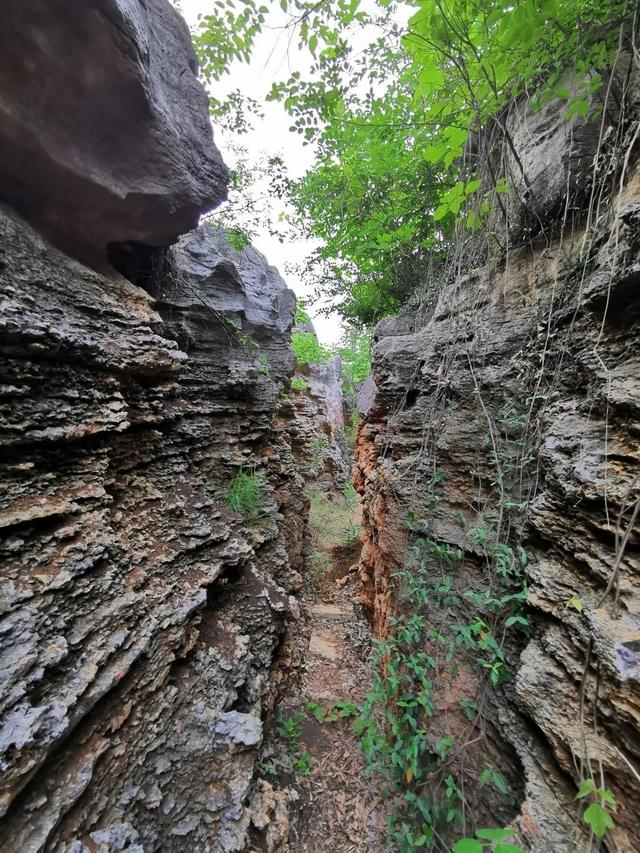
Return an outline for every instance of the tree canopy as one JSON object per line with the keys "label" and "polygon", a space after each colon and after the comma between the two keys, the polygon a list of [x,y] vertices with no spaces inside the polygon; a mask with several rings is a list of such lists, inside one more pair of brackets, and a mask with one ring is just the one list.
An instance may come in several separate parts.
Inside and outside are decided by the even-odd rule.
{"label": "tree canopy", "polygon": [[[566,102],[567,113],[584,116],[621,39],[621,25],[632,12],[628,0],[413,0],[414,12],[406,24],[402,14],[407,5],[388,0],[279,0],[290,34],[313,59],[307,73],[295,69],[263,96],[280,102],[292,118],[291,131],[315,146],[315,164],[300,180],[289,180],[282,160],[263,165],[292,210],[288,225],[294,234],[317,237],[320,245],[309,257],[304,273],[345,319],[362,327],[398,310],[424,278],[426,267],[446,255],[456,230],[481,227],[493,196],[509,189],[504,184],[482,185],[468,151],[468,139],[491,117],[524,93],[535,92],[539,105],[554,97]],[[217,0],[200,24],[195,42],[205,78],[214,81],[225,75],[233,59],[250,60],[255,40],[268,21],[269,7],[250,0]],[[212,98],[212,111],[242,134],[261,105],[257,93],[234,92],[223,104]],[[573,74],[574,85],[566,86],[566,73]]]}

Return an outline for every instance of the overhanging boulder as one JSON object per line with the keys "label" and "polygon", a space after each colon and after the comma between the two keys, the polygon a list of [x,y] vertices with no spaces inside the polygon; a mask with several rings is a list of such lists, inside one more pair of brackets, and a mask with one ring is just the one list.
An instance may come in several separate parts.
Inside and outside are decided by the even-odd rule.
{"label": "overhanging boulder", "polygon": [[8,0],[3,4],[0,49],[0,178],[1,198],[58,244],[79,254],[102,252],[108,244],[133,241],[155,245],[166,245],[196,225],[200,214],[225,199],[228,172],[215,145],[208,115],[207,96],[197,77],[197,64],[186,25],[167,0],[33,0],[26,15],[21,0]]}

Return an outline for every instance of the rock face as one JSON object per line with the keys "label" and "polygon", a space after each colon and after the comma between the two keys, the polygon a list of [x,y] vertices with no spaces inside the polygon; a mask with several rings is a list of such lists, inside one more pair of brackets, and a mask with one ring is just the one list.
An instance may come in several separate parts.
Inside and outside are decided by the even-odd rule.
{"label": "rock face", "polygon": [[[2,402],[2,736],[3,771],[1,848],[8,851],[122,849],[126,841],[136,849],[240,849],[250,818],[244,802],[249,792],[264,706],[270,701],[270,670],[288,610],[287,591],[297,586],[304,515],[301,491],[285,433],[271,414],[294,366],[287,344],[295,300],[273,268],[252,248],[236,254],[209,225],[184,238],[162,265],[148,293],[116,274],[103,277],[56,251],[21,220],[2,215],[3,261],[1,274],[3,375]],[[229,486],[241,470],[260,477],[260,518],[250,524],[229,505]]]}
{"label": "rock face", "polygon": [[[226,172],[215,149],[186,28],[165,0],[99,1],[74,5],[58,1],[21,6],[10,1],[3,10],[0,112],[0,195],[22,212],[0,208],[0,554],[0,847],[3,851],[242,850],[254,815],[256,831],[269,826],[268,803],[273,805],[275,824],[282,824],[282,794],[264,797],[252,784],[264,717],[273,700],[279,672],[274,665],[301,568],[306,506],[284,423],[274,413],[295,366],[289,343],[296,301],[276,271],[251,246],[239,254],[208,224],[187,235],[173,249],[153,249],[194,225],[198,215],[226,194]],[[112,256],[126,276],[93,262],[113,242]]]}
{"label": "rock face", "polygon": [[292,406],[289,429],[291,435],[293,451],[306,480],[327,493],[342,492],[348,481],[351,473],[351,458],[347,448],[344,419],[343,396],[340,373],[340,361],[336,358],[327,363],[312,364],[299,367],[292,391]]}
{"label": "rock face", "polygon": [[[639,849],[637,769],[640,765],[640,616],[639,612],[640,400],[640,303],[639,299],[640,191],[632,126],[607,133],[619,142],[601,173],[615,176],[600,193],[597,215],[581,222],[543,223],[557,238],[511,249],[506,259],[462,274],[442,276],[436,297],[420,311],[379,324],[374,357],[375,397],[362,402],[366,417],[358,428],[356,484],[364,499],[365,545],[361,564],[362,600],[379,634],[389,631],[389,614],[417,609],[394,574],[409,565],[427,588],[426,619],[453,651],[447,659],[434,638],[430,653],[439,660],[433,675],[433,739],[453,736],[457,745],[447,766],[465,795],[467,820],[482,826],[504,826],[514,820],[524,850],[557,853],[590,847],[576,792],[581,780],[592,778],[613,792],[619,807],[606,837],[607,849],[627,853]],[[561,172],[575,155],[558,142],[558,116],[549,125],[554,145],[541,147],[545,158],[558,151],[558,161],[539,163],[533,149],[521,150],[521,162],[535,165],[534,184],[546,170]],[[486,768],[501,774],[499,785],[478,784]],[[538,139],[523,118],[518,145]],[[550,201],[539,213],[549,216],[558,206]],[[577,195],[566,202],[573,210]]]}
{"label": "rock face", "polygon": [[186,25],[167,0],[88,0],[79,4],[64,0],[37,0],[29,5],[28,20],[23,2],[11,0],[3,4],[0,54],[0,196],[59,245],[88,256],[102,254],[108,244],[132,241],[165,246],[196,225],[201,212],[218,204],[226,195],[227,171],[213,142],[205,91],[197,79],[197,64]]}

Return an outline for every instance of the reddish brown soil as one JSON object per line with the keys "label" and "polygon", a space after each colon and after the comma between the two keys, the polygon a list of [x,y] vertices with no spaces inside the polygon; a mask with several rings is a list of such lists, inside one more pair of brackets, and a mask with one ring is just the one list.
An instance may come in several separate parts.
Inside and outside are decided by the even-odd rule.
{"label": "reddish brown soil", "polygon": [[[309,714],[301,738],[301,749],[307,750],[311,757],[311,774],[299,782],[300,808],[293,826],[291,841],[291,853],[355,853],[359,851],[382,851],[384,847],[384,821],[382,798],[375,781],[367,777],[365,761],[350,719],[329,723],[318,723]],[[372,670],[353,643],[368,629],[356,614],[353,603],[357,598],[356,575],[347,573],[353,557],[351,553],[338,558],[328,577],[319,586],[326,592],[309,607],[311,635],[307,657],[307,669],[303,683],[304,700],[316,702],[328,708],[338,699],[360,704],[371,684]],[[335,582],[346,577],[349,582],[341,588]]]}

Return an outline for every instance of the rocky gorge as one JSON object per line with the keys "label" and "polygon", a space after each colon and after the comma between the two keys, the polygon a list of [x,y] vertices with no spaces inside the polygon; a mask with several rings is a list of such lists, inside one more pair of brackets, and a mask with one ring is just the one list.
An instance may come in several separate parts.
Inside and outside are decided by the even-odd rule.
{"label": "rocky gorge", "polygon": [[[264,256],[207,217],[226,197],[231,177],[216,144],[189,30],[168,0],[88,0],[73,10],[64,0],[39,0],[30,6],[9,0],[0,42],[0,850],[78,853],[129,851],[381,851],[387,819],[426,789],[444,827],[408,848],[387,834],[387,848],[452,850],[461,833],[490,832],[466,850],[634,853],[640,846],[640,617],[638,603],[640,484],[640,265],[639,83],[634,59],[624,55],[584,114],[522,96],[471,141],[467,154],[479,161],[479,184],[503,183],[482,224],[430,270],[403,310],[377,323],[371,376],[359,387],[355,449],[346,436],[340,361],[296,362],[291,335],[314,332],[297,322],[295,294]],[[369,757],[384,750],[384,718],[400,743],[410,707],[423,708],[420,755],[400,770],[404,799]],[[588,802],[612,816],[601,841],[582,819]],[[414,691],[399,686],[408,662],[421,679]]]}

